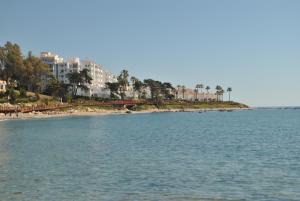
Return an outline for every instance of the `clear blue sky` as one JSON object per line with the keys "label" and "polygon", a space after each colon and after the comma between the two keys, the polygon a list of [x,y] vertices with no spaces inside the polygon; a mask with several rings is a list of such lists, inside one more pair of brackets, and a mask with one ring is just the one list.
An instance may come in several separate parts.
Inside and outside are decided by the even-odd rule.
{"label": "clear blue sky", "polygon": [[207,84],[213,88],[218,84],[225,87],[230,86],[234,89],[232,95],[235,100],[254,106],[300,105],[300,1],[296,0],[242,0],[180,0],[107,0],[103,1],[97,0],[74,1],[58,0],[45,1],[39,0],[0,0],[0,44],[2,45],[7,41],[18,43],[26,53],[30,49],[35,55],[44,50],[54,52],[64,57],[76,56],[91,59],[102,64],[114,73],[118,73],[124,68],[128,69],[130,73],[142,79],[150,78],[171,82],[175,85],[182,84],[192,88],[197,83]]}

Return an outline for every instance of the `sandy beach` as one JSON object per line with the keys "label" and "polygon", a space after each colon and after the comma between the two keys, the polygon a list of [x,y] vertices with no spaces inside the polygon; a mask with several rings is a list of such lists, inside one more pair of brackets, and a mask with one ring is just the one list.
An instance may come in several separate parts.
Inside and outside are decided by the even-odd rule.
{"label": "sandy beach", "polygon": [[18,113],[6,114],[0,113],[0,121],[9,120],[31,119],[35,119],[54,118],[62,117],[83,116],[91,116],[112,115],[121,115],[152,113],[173,112],[204,112],[215,111],[226,112],[241,110],[248,110],[252,108],[226,108],[204,109],[154,109],[138,111],[122,110],[114,110],[92,109],[88,108],[85,110],[73,110],[73,109],[66,111],[54,111],[42,112],[22,113]]}

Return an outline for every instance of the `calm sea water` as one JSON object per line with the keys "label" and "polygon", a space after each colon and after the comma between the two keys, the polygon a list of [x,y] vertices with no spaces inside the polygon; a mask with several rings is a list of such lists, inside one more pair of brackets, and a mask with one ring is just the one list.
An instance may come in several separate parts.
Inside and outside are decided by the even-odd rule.
{"label": "calm sea water", "polygon": [[67,118],[36,120],[24,120],[0,122],[0,200],[22,200],[26,201],[39,200],[110,200],[114,201],[149,200],[186,201],[207,200],[259,200],[282,201],[300,200],[300,110],[255,110],[251,111],[192,113],[169,113]]}

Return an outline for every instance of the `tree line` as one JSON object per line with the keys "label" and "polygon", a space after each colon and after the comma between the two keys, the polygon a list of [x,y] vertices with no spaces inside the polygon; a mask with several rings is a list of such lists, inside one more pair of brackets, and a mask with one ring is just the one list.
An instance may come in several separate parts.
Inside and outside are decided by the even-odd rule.
{"label": "tree line", "polygon": [[91,84],[92,78],[90,77],[88,69],[84,69],[79,72],[73,72],[66,75],[69,81],[68,84],[60,82],[52,75],[48,66],[40,58],[33,55],[30,50],[26,56],[23,55],[20,47],[18,44],[14,44],[8,41],[4,46],[0,46],[0,79],[7,82],[7,94],[11,100],[14,100],[16,96],[15,90],[19,90],[21,96],[26,98],[26,91],[34,92],[37,94],[42,93],[56,97],[65,99],[66,100],[68,96],[73,97],[73,98],[77,96],[78,89],[84,90],[88,90],[87,84]]}
{"label": "tree line", "polygon": [[[117,82],[113,83],[106,83],[106,88],[110,90],[111,98],[117,98],[126,99],[126,93],[125,93],[128,89],[130,85],[131,80],[134,97],[137,93],[137,99],[146,99],[147,89],[151,90],[150,91],[151,97],[152,100],[159,101],[164,99],[166,100],[179,99],[180,92],[183,100],[185,98],[186,87],[183,85],[177,85],[177,88],[173,87],[171,83],[167,82],[163,82],[151,79],[145,79],[142,81],[137,78],[138,77],[132,76],[130,77],[127,70],[122,70],[120,74],[117,78]],[[202,94],[204,88],[208,94],[210,90],[210,86],[204,86],[204,84],[196,84],[194,91],[194,96],[195,94],[194,100],[198,101],[199,88]],[[223,98],[225,91],[220,85],[217,85],[215,89],[216,91],[215,93],[217,97],[216,101],[223,101]],[[226,91],[228,92],[229,96],[229,101],[231,101],[230,95],[232,91],[232,87],[228,87]]]}
{"label": "tree line", "polygon": [[125,99],[126,97],[126,90],[127,92],[130,86],[130,82],[131,80],[132,89],[134,94],[132,95],[137,96],[138,99],[146,99],[147,97],[147,90],[150,90],[151,97],[150,97],[152,100],[159,101],[163,99],[174,99],[174,95],[175,89],[170,82],[162,82],[157,80],[149,79],[145,79],[142,81],[137,78],[138,77],[132,76],[130,78],[128,71],[126,70],[122,70],[120,74],[117,78],[117,82],[111,83],[106,83],[106,88],[110,90],[110,94],[111,98],[116,98],[120,97],[121,99]]}
{"label": "tree line", "polygon": [[15,88],[22,89],[35,92],[40,92],[42,87],[42,81],[43,77],[49,75],[49,70],[48,66],[41,61],[38,57],[33,56],[29,51],[27,56],[23,56],[19,45],[11,43],[12,42],[8,42],[2,47],[0,47],[0,79],[5,80],[8,84],[10,88]]}
{"label": "tree line", "polygon": [[[200,94],[203,94],[203,90],[205,89],[207,94],[209,93],[211,88],[207,85],[205,88],[204,84],[196,84],[194,91],[194,100],[199,101],[204,101],[198,99],[199,90],[200,88]],[[224,101],[224,99],[223,97],[225,93],[225,90],[221,87],[223,86],[217,85],[215,89],[216,91],[215,93],[216,97],[216,101]],[[186,87],[183,85],[177,85],[177,89],[175,92],[176,96],[176,99],[179,99],[180,92],[182,96],[182,99],[185,99]],[[226,91],[228,94],[229,101],[231,101],[231,97],[232,87],[228,87]]]}

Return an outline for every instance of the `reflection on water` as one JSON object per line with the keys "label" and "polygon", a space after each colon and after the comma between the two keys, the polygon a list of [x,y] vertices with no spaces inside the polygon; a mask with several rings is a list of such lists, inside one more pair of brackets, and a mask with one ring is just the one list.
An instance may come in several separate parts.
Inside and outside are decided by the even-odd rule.
{"label": "reflection on water", "polygon": [[226,200],[297,200],[300,196],[300,144],[299,125],[300,113],[296,111],[263,110],[226,113],[211,112],[207,113],[173,113],[70,118],[12,121],[0,122],[0,200],[125,200]]}

